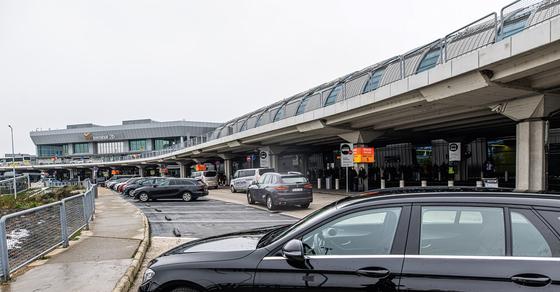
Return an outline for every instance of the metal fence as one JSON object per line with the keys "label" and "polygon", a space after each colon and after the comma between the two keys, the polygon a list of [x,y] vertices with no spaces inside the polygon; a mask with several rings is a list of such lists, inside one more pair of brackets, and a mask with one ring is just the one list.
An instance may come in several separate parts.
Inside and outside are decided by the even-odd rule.
{"label": "metal fence", "polygon": [[[30,179],[28,175],[22,175],[20,176],[16,176],[16,188],[17,192],[20,192],[29,189],[31,184]],[[10,178],[8,179],[0,180],[0,194],[13,194],[13,187],[14,189],[13,182],[14,178]]]}
{"label": "metal fence", "polygon": [[97,185],[93,185],[88,181],[84,182],[87,187],[84,193],[67,198],[57,202],[6,215],[0,218],[0,252],[1,276],[3,281],[7,281],[12,273],[25,266],[36,259],[41,257],[61,245],[67,248],[69,239],[83,229],[87,230],[95,212],[95,199],[97,192]]}

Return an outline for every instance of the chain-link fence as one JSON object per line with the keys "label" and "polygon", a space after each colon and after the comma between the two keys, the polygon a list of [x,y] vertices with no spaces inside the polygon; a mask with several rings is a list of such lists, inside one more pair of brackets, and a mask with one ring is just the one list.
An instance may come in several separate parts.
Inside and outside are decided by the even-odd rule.
{"label": "chain-link fence", "polygon": [[6,215],[0,218],[0,252],[1,276],[4,281],[8,279],[10,274],[49,252],[60,245],[67,248],[69,239],[84,228],[87,229],[95,211],[95,199],[97,191],[97,185],[93,185],[86,181],[86,191],[82,194],[76,195],[57,202]]}

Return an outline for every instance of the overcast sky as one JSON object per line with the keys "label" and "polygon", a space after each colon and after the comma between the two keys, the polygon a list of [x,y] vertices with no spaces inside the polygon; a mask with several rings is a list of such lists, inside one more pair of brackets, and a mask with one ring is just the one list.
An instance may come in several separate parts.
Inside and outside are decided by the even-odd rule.
{"label": "overcast sky", "polygon": [[488,13],[497,11],[512,0],[423,0],[411,1],[337,0],[220,0],[159,0],[155,1],[123,0],[36,0],[0,0],[0,155],[11,152],[8,123],[15,127],[15,152],[35,154],[35,148],[29,137],[29,131],[36,129],[63,128],[68,124],[92,122],[103,125],[121,124],[121,120],[147,118],[161,121],[170,120],[225,121],[328,81],[430,42]]}

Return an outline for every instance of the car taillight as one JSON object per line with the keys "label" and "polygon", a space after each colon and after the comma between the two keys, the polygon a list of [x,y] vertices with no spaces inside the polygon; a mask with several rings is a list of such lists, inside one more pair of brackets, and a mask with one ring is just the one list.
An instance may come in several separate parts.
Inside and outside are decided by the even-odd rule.
{"label": "car taillight", "polygon": [[306,189],[312,189],[313,187],[313,185],[311,184],[305,184],[304,187]]}
{"label": "car taillight", "polygon": [[273,188],[276,190],[281,191],[285,191],[289,189],[288,187],[284,186],[278,186]]}

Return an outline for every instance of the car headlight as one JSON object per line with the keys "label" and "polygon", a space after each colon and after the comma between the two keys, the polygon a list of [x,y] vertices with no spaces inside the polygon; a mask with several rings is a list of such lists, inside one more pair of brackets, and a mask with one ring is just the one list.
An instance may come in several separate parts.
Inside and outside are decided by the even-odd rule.
{"label": "car headlight", "polygon": [[147,269],[144,273],[143,279],[143,283],[144,283],[151,280],[154,277],[155,273],[153,270],[149,269]]}

